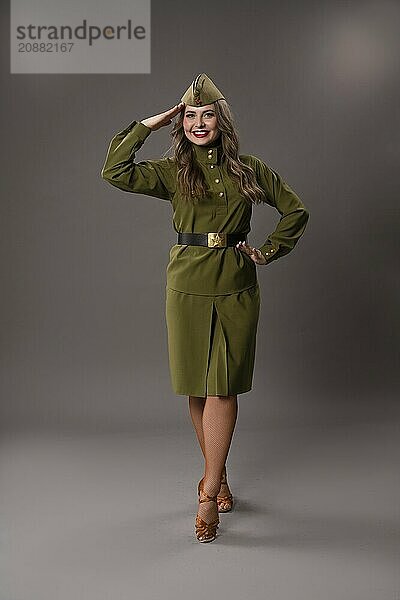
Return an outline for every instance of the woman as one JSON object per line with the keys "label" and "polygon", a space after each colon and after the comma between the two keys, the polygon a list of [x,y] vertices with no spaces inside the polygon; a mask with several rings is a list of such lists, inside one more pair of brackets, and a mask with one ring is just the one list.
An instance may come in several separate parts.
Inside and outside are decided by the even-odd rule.
{"label": "woman", "polygon": [[[251,390],[254,364],[260,297],[256,269],[290,252],[304,232],[310,215],[301,200],[276,172],[254,155],[238,155],[239,141],[229,106],[221,92],[205,73],[201,73],[193,81],[177,105],[162,113],[132,123],[111,140],[101,175],[109,183],[125,191],[153,196],[171,202],[173,213],[173,225],[178,235],[177,243],[171,247],[167,271],[166,298],[166,315],[171,382],[175,393],[188,396],[190,414],[205,461],[204,474],[198,485],[199,504],[195,525],[196,538],[201,542],[214,541],[219,523],[219,512],[229,512],[233,505],[233,498],[227,482],[225,465],[237,417],[237,394]],[[253,204],[262,202],[274,207],[281,215],[278,225],[258,249],[247,243]],[[170,124],[174,116],[172,155],[163,159],[135,162],[135,155],[150,133]]]}

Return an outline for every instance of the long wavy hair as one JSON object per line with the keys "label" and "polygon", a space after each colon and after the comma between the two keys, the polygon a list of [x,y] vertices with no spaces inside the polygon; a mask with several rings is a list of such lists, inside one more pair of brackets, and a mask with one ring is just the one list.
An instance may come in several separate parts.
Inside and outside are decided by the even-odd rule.
{"label": "long wavy hair", "polygon": [[[214,102],[217,124],[220,131],[220,139],[222,147],[222,155],[221,160],[225,162],[227,170],[237,184],[241,194],[246,202],[257,204],[266,201],[264,191],[257,182],[255,173],[252,168],[244,164],[239,158],[239,140],[232,112],[225,99],[219,99]],[[183,126],[184,109],[177,116],[171,131],[173,142],[169,149],[177,166],[177,183],[182,196],[187,201],[197,203],[199,199],[208,196],[209,192],[204,175],[197,161],[193,160],[194,154],[190,140],[186,137]]]}

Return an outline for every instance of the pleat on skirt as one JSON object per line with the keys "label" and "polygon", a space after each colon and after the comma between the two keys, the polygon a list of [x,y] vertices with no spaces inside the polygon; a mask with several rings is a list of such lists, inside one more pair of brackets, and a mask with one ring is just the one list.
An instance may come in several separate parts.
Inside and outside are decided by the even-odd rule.
{"label": "pleat on skirt", "polygon": [[170,375],[173,390],[177,395],[210,396],[240,394],[251,390],[255,359],[256,339],[260,308],[260,290],[258,282],[254,287],[232,294],[211,296],[189,294],[166,287],[166,299],[165,310],[167,330]]}

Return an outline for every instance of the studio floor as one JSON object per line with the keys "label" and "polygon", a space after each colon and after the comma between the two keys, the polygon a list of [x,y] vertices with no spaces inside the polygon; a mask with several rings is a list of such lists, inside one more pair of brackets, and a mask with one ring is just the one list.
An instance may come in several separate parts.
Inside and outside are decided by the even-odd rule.
{"label": "studio floor", "polygon": [[1,439],[1,521],[2,600],[155,600],[164,599],[219,600],[395,600],[400,598],[399,559],[399,430],[394,423],[305,426],[301,427],[273,427],[255,431],[236,428],[227,463],[229,484],[237,502],[232,513],[220,515],[219,535],[213,543],[201,544],[194,537],[194,521],[197,508],[196,485],[202,473],[202,459],[191,426],[174,431],[105,433],[25,431],[3,433]]}

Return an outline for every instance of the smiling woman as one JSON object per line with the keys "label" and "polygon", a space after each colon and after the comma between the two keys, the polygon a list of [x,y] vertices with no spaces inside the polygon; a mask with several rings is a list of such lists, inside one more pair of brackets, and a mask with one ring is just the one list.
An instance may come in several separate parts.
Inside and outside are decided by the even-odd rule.
{"label": "smiling woman", "polygon": [[[169,361],[172,386],[176,394],[188,396],[190,413],[200,446],[205,458],[205,474],[198,486],[199,504],[195,527],[197,539],[202,542],[214,541],[219,521],[218,512],[231,511],[233,498],[227,485],[225,465],[237,417],[237,395],[250,391],[252,384],[260,303],[260,291],[257,278],[257,266],[266,265],[291,251],[305,230],[309,215],[302,201],[277,172],[254,155],[238,155],[239,141],[229,105],[221,92],[206,74],[202,73],[195,78],[177,105],[162,113],[132,123],[112,138],[101,174],[106,181],[125,191],[157,197],[170,202],[173,212],[173,226],[177,233],[177,243],[171,247],[167,273],[165,315],[167,326]],[[247,244],[253,206],[257,204],[268,205],[276,209],[281,216],[278,225],[258,249]],[[174,116],[172,154],[167,158],[135,162],[135,155],[151,132],[171,123]]]}
{"label": "smiling woman", "polygon": [[217,139],[220,135],[220,131],[217,124],[217,119],[213,104],[209,104],[204,107],[198,108],[186,105],[183,122],[183,127],[185,134],[192,142],[202,144],[208,144]]}

